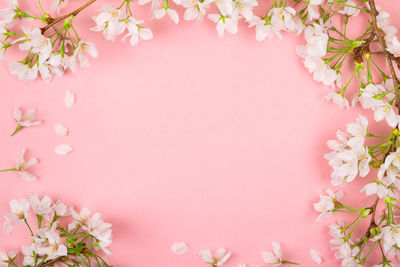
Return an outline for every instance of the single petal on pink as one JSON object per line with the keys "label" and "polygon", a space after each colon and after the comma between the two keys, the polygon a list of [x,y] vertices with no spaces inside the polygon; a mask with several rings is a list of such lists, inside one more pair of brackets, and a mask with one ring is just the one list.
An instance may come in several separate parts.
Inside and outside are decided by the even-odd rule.
{"label": "single petal on pink", "polygon": [[70,145],[64,144],[60,144],[62,145],[58,145],[55,149],[55,153],[61,155],[65,155],[71,152],[72,151],[72,147]]}
{"label": "single petal on pink", "polygon": [[312,258],[317,264],[321,264],[322,263],[322,259],[320,255],[320,252],[314,249],[310,249],[310,254]]}
{"label": "single petal on pink", "polygon": [[186,243],[182,242],[178,243],[174,243],[171,248],[171,249],[175,254],[179,255],[183,254],[187,252],[189,247],[188,246]]}
{"label": "single petal on pink", "polygon": [[68,129],[65,125],[59,123],[54,126],[54,127],[56,134],[62,136],[67,136],[69,134],[69,130]]}
{"label": "single petal on pink", "polygon": [[71,108],[75,102],[75,97],[73,93],[71,92],[73,91],[67,90],[65,94],[65,99],[64,99],[66,107],[69,108]]}

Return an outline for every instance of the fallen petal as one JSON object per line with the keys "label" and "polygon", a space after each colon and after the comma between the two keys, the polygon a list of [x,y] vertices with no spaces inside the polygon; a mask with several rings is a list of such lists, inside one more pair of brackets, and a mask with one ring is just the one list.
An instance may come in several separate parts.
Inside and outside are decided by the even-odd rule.
{"label": "fallen petal", "polygon": [[317,264],[321,264],[322,263],[322,259],[320,255],[320,252],[314,249],[311,249],[310,252],[310,254],[312,258]]}
{"label": "fallen petal", "polygon": [[180,243],[174,243],[171,248],[172,251],[176,254],[181,255],[179,254],[184,254],[188,249],[188,245],[186,243],[182,242]]}
{"label": "fallen petal", "polygon": [[55,153],[61,155],[65,155],[71,152],[72,151],[72,147],[68,145],[64,144],[60,144],[62,145],[58,145],[55,149]]}
{"label": "fallen petal", "polygon": [[75,102],[75,97],[73,93],[69,90],[67,90],[65,94],[65,99],[64,99],[66,107],[69,108],[71,108]]}
{"label": "fallen petal", "polygon": [[56,134],[62,136],[67,136],[69,133],[69,131],[67,127],[62,124],[56,124],[54,127]]}

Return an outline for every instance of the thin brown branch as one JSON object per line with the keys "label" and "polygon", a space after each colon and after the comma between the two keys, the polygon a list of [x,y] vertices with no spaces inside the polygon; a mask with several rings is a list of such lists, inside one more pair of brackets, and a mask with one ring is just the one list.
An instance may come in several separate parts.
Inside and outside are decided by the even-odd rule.
{"label": "thin brown branch", "polygon": [[54,259],[38,265],[38,267],[54,266],[54,264],[59,262],[63,262],[67,259],[69,258],[65,256],[61,256],[59,257]]}
{"label": "thin brown branch", "polygon": [[[376,36],[383,51],[392,77],[394,86],[398,88],[397,90],[400,92],[400,88],[399,87],[400,83],[395,71],[391,55],[387,50],[387,46],[385,41],[381,34],[379,29],[377,25],[377,18],[378,12],[376,8],[375,1],[373,0],[368,0],[368,1],[370,8],[370,13],[372,29]],[[396,101],[396,105],[400,112],[400,97],[397,97]]]}
{"label": "thin brown branch", "polygon": [[75,16],[77,15],[83,10],[95,2],[97,0],[91,0],[87,2],[87,3],[75,10],[70,13],[55,19],[51,19],[50,21],[45,27],[41,28],[41,30],[42,34],[50,28],[57,23],[66,19],[71,16]]}

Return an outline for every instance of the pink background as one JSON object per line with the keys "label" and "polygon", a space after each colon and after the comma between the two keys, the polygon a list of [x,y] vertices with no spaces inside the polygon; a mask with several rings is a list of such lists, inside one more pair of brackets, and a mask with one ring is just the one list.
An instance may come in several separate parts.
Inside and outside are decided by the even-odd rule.
{"label": "pink background", "polygon": [[[8,211],[8,200],[40,192],[80,208],[84,206],[101,213],[105,220],[112,223],[114,235],[111,263],[120,266],[161,267],[206,266],[197,255],[199,249],[225,247],[232,251],[232,257],[224,266],[230,267],[245,262],[249,266],[264,265],[259,252],[271,250],[271,241],[281,241],[285,259],[301,262],[304,267],[316,265],[309,256],[310,247],[321,251],[325,266],[339,266],[329,249],[327,226],[332,218],[318,224],[312,206],[323,189],[330,187],[328,163],[322,157],[328,150],[325,144],[328,139],[334,138],[336,130],[355,120],[359,110],[339,110],[337,106],[322,99],[329,89],[313,81],[295,51],[295,46],[304,43],[300,38],[285,33],[283,41],[276,38],[262,42],[255,41],[254,31],[241,24],[238,35],[227,34],[222,38],[218,37],[213,23],[206,21],[201,24],[186,22],[175,25],[168,19],[144,23],[153,30],[155,38],[132,48],[126,41],[106,42],[101,35],[87,30],[94,25],[89,16],[77,16],[77,24],[84,39],[95,42],[101,57],[91,60],[92,66],[48,83],[41,81],[25,84],[8,74],[7,62],[22,58],[15,49],[0,63],[1,96],[0,101],[0,168],[12,168],[23,147],[28,149],[28,157],[37,156],[41,163],[31,170],[41,178],[36,182],[22,181],[16,173],[0,173],[0,215]],[[38,108],[38,118],[44,121],[42,126],[24,129],[13,137],[8,136],[15,128],[13,107]],[[28,241],[28,233],[19,225],[10,238],[0,231],[0,250],[11,250]],[[188,253],[177,257],[169,248],[176,241],[186,241],[191,247]],[[76,105],[70,110],[65,107],[63,97],[68,88],[77,95]],[[74,151],[65,157],[54,154],[55,146],[62,143],[73,145]],[[63,123],[71,129],[68,137],[57,136],[53,128],[55,123]],[[347,195],[346,200],[353,204],[364,181],[350,186],[354,196]],[[389,1],[378,1],[393,14],[400,12],[400,5]],[[137,9],[137,19],[150,18],[147,6]],[[93,16],[106,1],[100,1],[84,12]],[[400,17],[391,19],[393,24],[400,24]]]}

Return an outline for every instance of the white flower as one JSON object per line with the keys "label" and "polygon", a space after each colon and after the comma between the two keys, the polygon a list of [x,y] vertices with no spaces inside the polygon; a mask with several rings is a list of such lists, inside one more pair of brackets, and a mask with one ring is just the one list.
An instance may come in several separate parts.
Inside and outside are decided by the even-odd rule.
{"label": "white flower", "polygon": [[60,236],[54,231],[46,231],[45,236],[47,240],[48,244],[48,246],[40,248],[38,251],[41,255],[42,254],[46,255],[48,260],[56,259],[57,258],[61,256],[66,256],[68,252],[67,251],[67,247],[64,245],[60,243]]}
{"label": "white flower", "polygon": [[[72,64],[78,64],[79,62],[80,67],[88,67],[90,64],[88,59],[86,55],[87,54],[94,58],[98,58],[98,52],[94,44],[90,42],[81,40],[76,48],[72,57],[71,56]],[[77,68],[75,67],[70,68],[73,70]]]}
{"label": "white flower", "polygon": [[[7,35],[8,30],[7,29],[5,23],[2,21],[0,21],[0,45],[1,43],[3,47],[5,45],[3,44],[6,40],[8,36]],[[4,56],[5,50],[0,54],[0,59]]]}
{"label": "white flower", "polygon": [[386,34],[385,39],[385,40],[387,44],[387,51],[394,55],[395,57],[399,57],[400,55],[400,42],[397,36],[393,34]]}
{"label": "white flower", "polygon": [[40,247],[39,246],[37,243],[33,243],[29,246],[23,246],[21,249],[22,252],[24,256],[23,265],[26,266],[33,266],[35,265],[37,260],[37,256],[39,252]]}
{"label": "white flower", "polygon": [[152,4],[151,9],[153,10],[160,7],[163,2],[164,4],[164,1],[162,0],[139,0],[139,5],[144,5],[151,2]]}
{"label": "white flower", "polygon": [[321,264],[322,263],[322,259],[319,251],[318,251],[314,249],[310,249],[310,254],[312,258],[317,264]]}
{"label": "white flower", "polygon": [[32,81],[36,79],[38,75],[38,69],[36,65],[32,66],[30,66],[21,62],[9,62],[8,65],[10,74],[12,75],[16,75],[20,80],[27,82]]}
{"label": "white flower", "polygon": [[349,140],[349,136],[340,130],[337,130],[337,131],[336,135],[338,140],[328,140],[327,142],[327,146],[336,152],[339,152],[344,150],[347,146],[347,144]]}
{"label": "white flower", "polygon": [[305,37],[307,42],[306,49],[307,55],[312,56],[319,57],[323,57],[326,55],[329,36],[328,36],[325,24],[314,23],[306,28],[305,31]]}
{"label": "white flower", "polygon": [[381,229],[383,238],[383,244],[385,248],[386,252],[387,251],[392,247],[395,245],[398,246],[400,246],[400,225],[388,225],[390,226],[386,226]]}
{"label": "white flower", "polygon": [[332,190],[328,189],[326,191],[327,195],[320,195],[320,201],[316,203],[314,203],[314,208],[316,211],[321,213],[318,217],[317,221],[319,221],[323,218],[330,216],[335,208],[335,202],[340,199],[343,195],[343,192],[339,191],[335,193]]}
{"label": "white flower", "polygon": [[327,101],[331,100],[338,105],[339,105],[340,108],[347,108],[349,107],[349,103],[345,96],[340,92],[331,92],[325,97]]}
{"label": "white flower", "polygon": [[216,0],[215,2],[220,12],[223,16],[228,16],[232,15],[233,10],[233,6],[234,4],[232,0]]}
{"label": "white flower", "polygon": [[361,177],[365,177],[369,172],[369,162],[371,161],[371,157],[368,153],[368,149],[361,145],[356,145],[356,146],[346,150],[339,152],[333,152],[325,155],[325,158],[329,160],[329,164],[333,169],[331,176],[332,180],[331,181],[332,185],[336,186],[345,184],[354,180],[358,173]]}
{"label": "white flower", "polygon": [[169,16],[175,24],[178,24],[179,22],[179,18],[178,14],[175,10],[168,7],[160,7],[162,8],[155,9],[153,12],[153,17],[157,19],[160,19],[163,18],[167,13]]}
{"label": "white flower", "polygon": [[389,169],[391,165],[395,166],[398,169],[400,169],[400,148],[397,148],[395,152],[392,152],[386,157],[384,165],[384,167],[387,171]]}
{"label": "white flower", "polygon": [[17,127],[13,134],[11,135],[13,135],[17,132],[23,127],[27,127],[40,125],[41,123],[41,121],[35,121],[36,114],[36,110],[34,109],[28,109],[23,115],[21,110],[17,108],[15,108],[14,113],[14,118],[17,123]]}
{"label": "white flower", "polygon": [[360,12],[360,9],[357,8],[357,6],[354,1],[350,0],[347,0],[344,4],[343,9],[338,12],[340,13],[349,16],[353,16],[353,17],[357,16]]}
{"label": "white flower", "polygon": [[53,0],[53,2],[51,6],[51,10],[53,11],[57,11],[55,12],[60,13],[61,8],[62,9],[68,4],[69,0]]}
{"label": "white flower", "polygon": [[359,114],[359,118],[357,118],[356,123],[351,123],[347,125],[347,132],[352,135],[349,139],[348,144],[349,146],[354,147],[358,145],[363,145],[365,140],[365,138],[368,132],[367,130],[368,126],[368,120],[364,117],[360,115]]}
{"label": "white flower", "polygon": [[19,200],[12,199],[9,203],[11,213],[7,214],[4,215],[5,220],[4,227],[6,234],[10,234],[12,230],[12,223],[16,222],[20,224],[25,222],[25,221],[28,217],[30,205],[27,199],[23,199]]}
{"label": "white flower", "polygon": [[55,125],[54,128],[57,135],[66,136],[68,135],[69,131],[67,127],[62,124],[59,123]]}
{"label": "white flower", "polygon": [[394,110],[392,105],[391,105],[385,101],[381,101],[379,106],[374,107],[374,117],[375,121],[380,121],[384,119],[385,119],[389,126],[394,127],[398,126],[399,121],[399,117]]}
{"label": "white flower", "polygon": [[70,211],[74,221],[68,225],[68,231],[70,231],[74,229],[78,224],[85,225],[86,225],[88,220],[89,220],[90,210],[87,208],[82,208],[80,212],[81,213],[77,213],[74,208],[71,208]]}
{"label": "white flower", "polygon": [[57,217],[62,217],[67,215],[68,209],[66,205],[60,200],[57,200],[53,207],[54,212]]}
{"label": "white flower", "polygon": [[340,86],[341,80],[341,74],[336,71],[330,68],[330,66],[325,63],[322,58],[313,56],[309,56],[306,51],[306,47],[297,46],[297,52],[300,56],[304,58],[304,66],[308,69],[310,73],[313,73],[313,79],[319,82],[323,82],[327,86],[335,87],[335,85]]}
{"label": "white flower", "polygon": [[249,22],[249,27],[254,27],[255,25],[256,31],[256,40],[258,41],[262,41],[266,38],[270,39],[272,38],[274,33],[276,33],[280,38],[282,37],[279,32],[280,31],[275,31],[274,27],[265,20],[265,19],[258,16],[254,16]]}
{"label": "white flower", "polygon": [[223,36],[225,29],[229,32],[233,34],[236,34],[238,30],[237,20],[236,20],[233,18],[227,16],[223,16],[220,14],[209,14],[208,17],[212,22],[217,23],[216,29],[217,29],[218,34],[220,37]]}
{"label": "white flower", "polygon": [[269,12],[268,15],[270,18],[271,26],[272,24],[275,29],[276,33],[282,30],[289,32],[294,32],[298,35],[303,31],[304,27],[303,23],[302,22],[295,9],[292,8],[287,6],[287,7],[272,8]]}
{"label": "white flower", "polygon": [[250,21],[254,15],[253,14],[253,7],[257,6],[258,4],[257,0],[236,0],[238,1],[234,1],[234,3],[233,16],[236,17],[242,16],[243,17],[247,20],[245,21]]}
{"label": "white flower", "polygon": [[174,253],[178,255],[186,253],[188,249],[188,245],[187,244],[183,242],[178,242],[180,243],[174,243],[171,248],[171,249]]}
{"label": "white flower", "polygon": [[3,22],[10,25],[10,27],[14,26],[16,23],[16,19],[20,18],[19,17],[17,13],[17,12],[19,9],[18,4],[18,0],[6,0],[6,2],[8,6],[9,7],[1,10],[0,11],[0,16],[3,17]]}
{"label": "white flower", "polygon": [[129,16],[126,21],[128,33],[123,37],[123,40],[128,37],[130,37],[130,44],[133,46],[137,45],[140,40],[149,40],[153,38],[153,34],[151,30],[150,29],[139,26],[144,21],[138,21],[134,18],[131,16]]}
{"label": "white flower", "polygon": [[68,154],[73,150],[71,146],[66,144],[62,144],[58,145],[55,149],[55,153],[59,155],[66,155]]}
{"label": "white flower", "polygon": [[197,22],[201,22],[206,14],[206,9],[209,8],[210,3],[211,3],[215,0],[206,0],[202,1],[198,0],[184,0],[179,2],[179,4],[186,8],[183,17],[186,21],[197,19]]}
{"label": "white flower", "polygon": [[229,253],[225,248],[219,248],[214,252],[214,256],[209,250],[203,250],[203,249],[199,251],[199,255],[204,262],[212,265],[213,266],[221,266],[228,260],[231,255],[230,251]]}
{"label": "white flower", "polygon": [[101,218],[99,213],[95,213],[91,218],[88,218],[87,223],[83,225],[83,229],[84,229],[90,234],[96,238],[97,242],[95,243],[99,243],[100,248],[108,255],[111,255],[111,252],[106,248],[111,244],[112,240],[112,235],[111,226],[113,226],[109,223],[105,223]]}
{"label": "white flower", "polygon": [[381,105],[382,100],[378,99],[379,95],[385,92],[385,88],[381,85],[372,84],[368,84],[365,88],[360,88],[360,94],[356,95],[353,100],[352,104],[354,107],[357,102],[361,102],[360,103],[364,109],[375,108]]}
{"label": "white flower", "polygon": [[279,242],[273,242],[272,245],[273,253],[269,252],[262,252],[262,257],[264,261],[265,262],[271,264],[272,264],[273,267],[279,266],[282,264],[283,258],[282,260],[282,255],[281,246]]}
{"label": "white flower", "polygon": [[19,175],[21,175],[22,179],[28,181],[33,181],[37,179],[38,178],[34,175],[28,172],[28,168],[29,169],[38,163],[38,161],[36,158],[32,158],[27,161],[24,160],[25,151],[27,150],[23,149],[21,156],[17,159],[17,164],[16,168],[15,168]]}
{"label": "white flower", "polygon": [[43,216],[49,214],[52,210],[52,201],[50,197],[46,196],[45,196],[40,200],[38,196],[37,195],[33,195],[29,198],[29,202],[31,207],[33,211],[36,215]]}
{"label": "white flower", "polygon": [[98,32],[102,31],[104,36],[108,40],[114,40],[116,36],[120,34],[125,30],[126,26],[125,20],[127,16],[127,14],[119,9],[114,8],[109,5],[107,5],[102,8],[102,12],[96,16],[93,17],[94,21],[95,21],[96,25],[92,30]]}
{"label": "white flower", "polygon": [[10,266],[9,263],[14,261],[18,253],[17,251],[11,251],[7,253],[0,251],[0,267],[8,267]]}
{"label": "white flower", "polygon": [[360,192],[366,192],[364,193],[368,196],[375,194],[376,194],[380,197],[378,198],[384,198],[390,195],[392,196],[394,195],[389,192],[391,192],[385,184],[376,181],[368,184],[363,187]]}
{"label": "white flower", "polygon": [[39,63],[43,62],[49,58],[52,51],[52,43],[50,39],[42,35],[41,30],[38,28],[31,29],[26,27],[22,27],[22,29],[26,37],[22,37],[20,41],[23,41],[23,43],[19,45],[19,49],[23,51],[30,51],[33,53],[37,54],[39,57]]}

